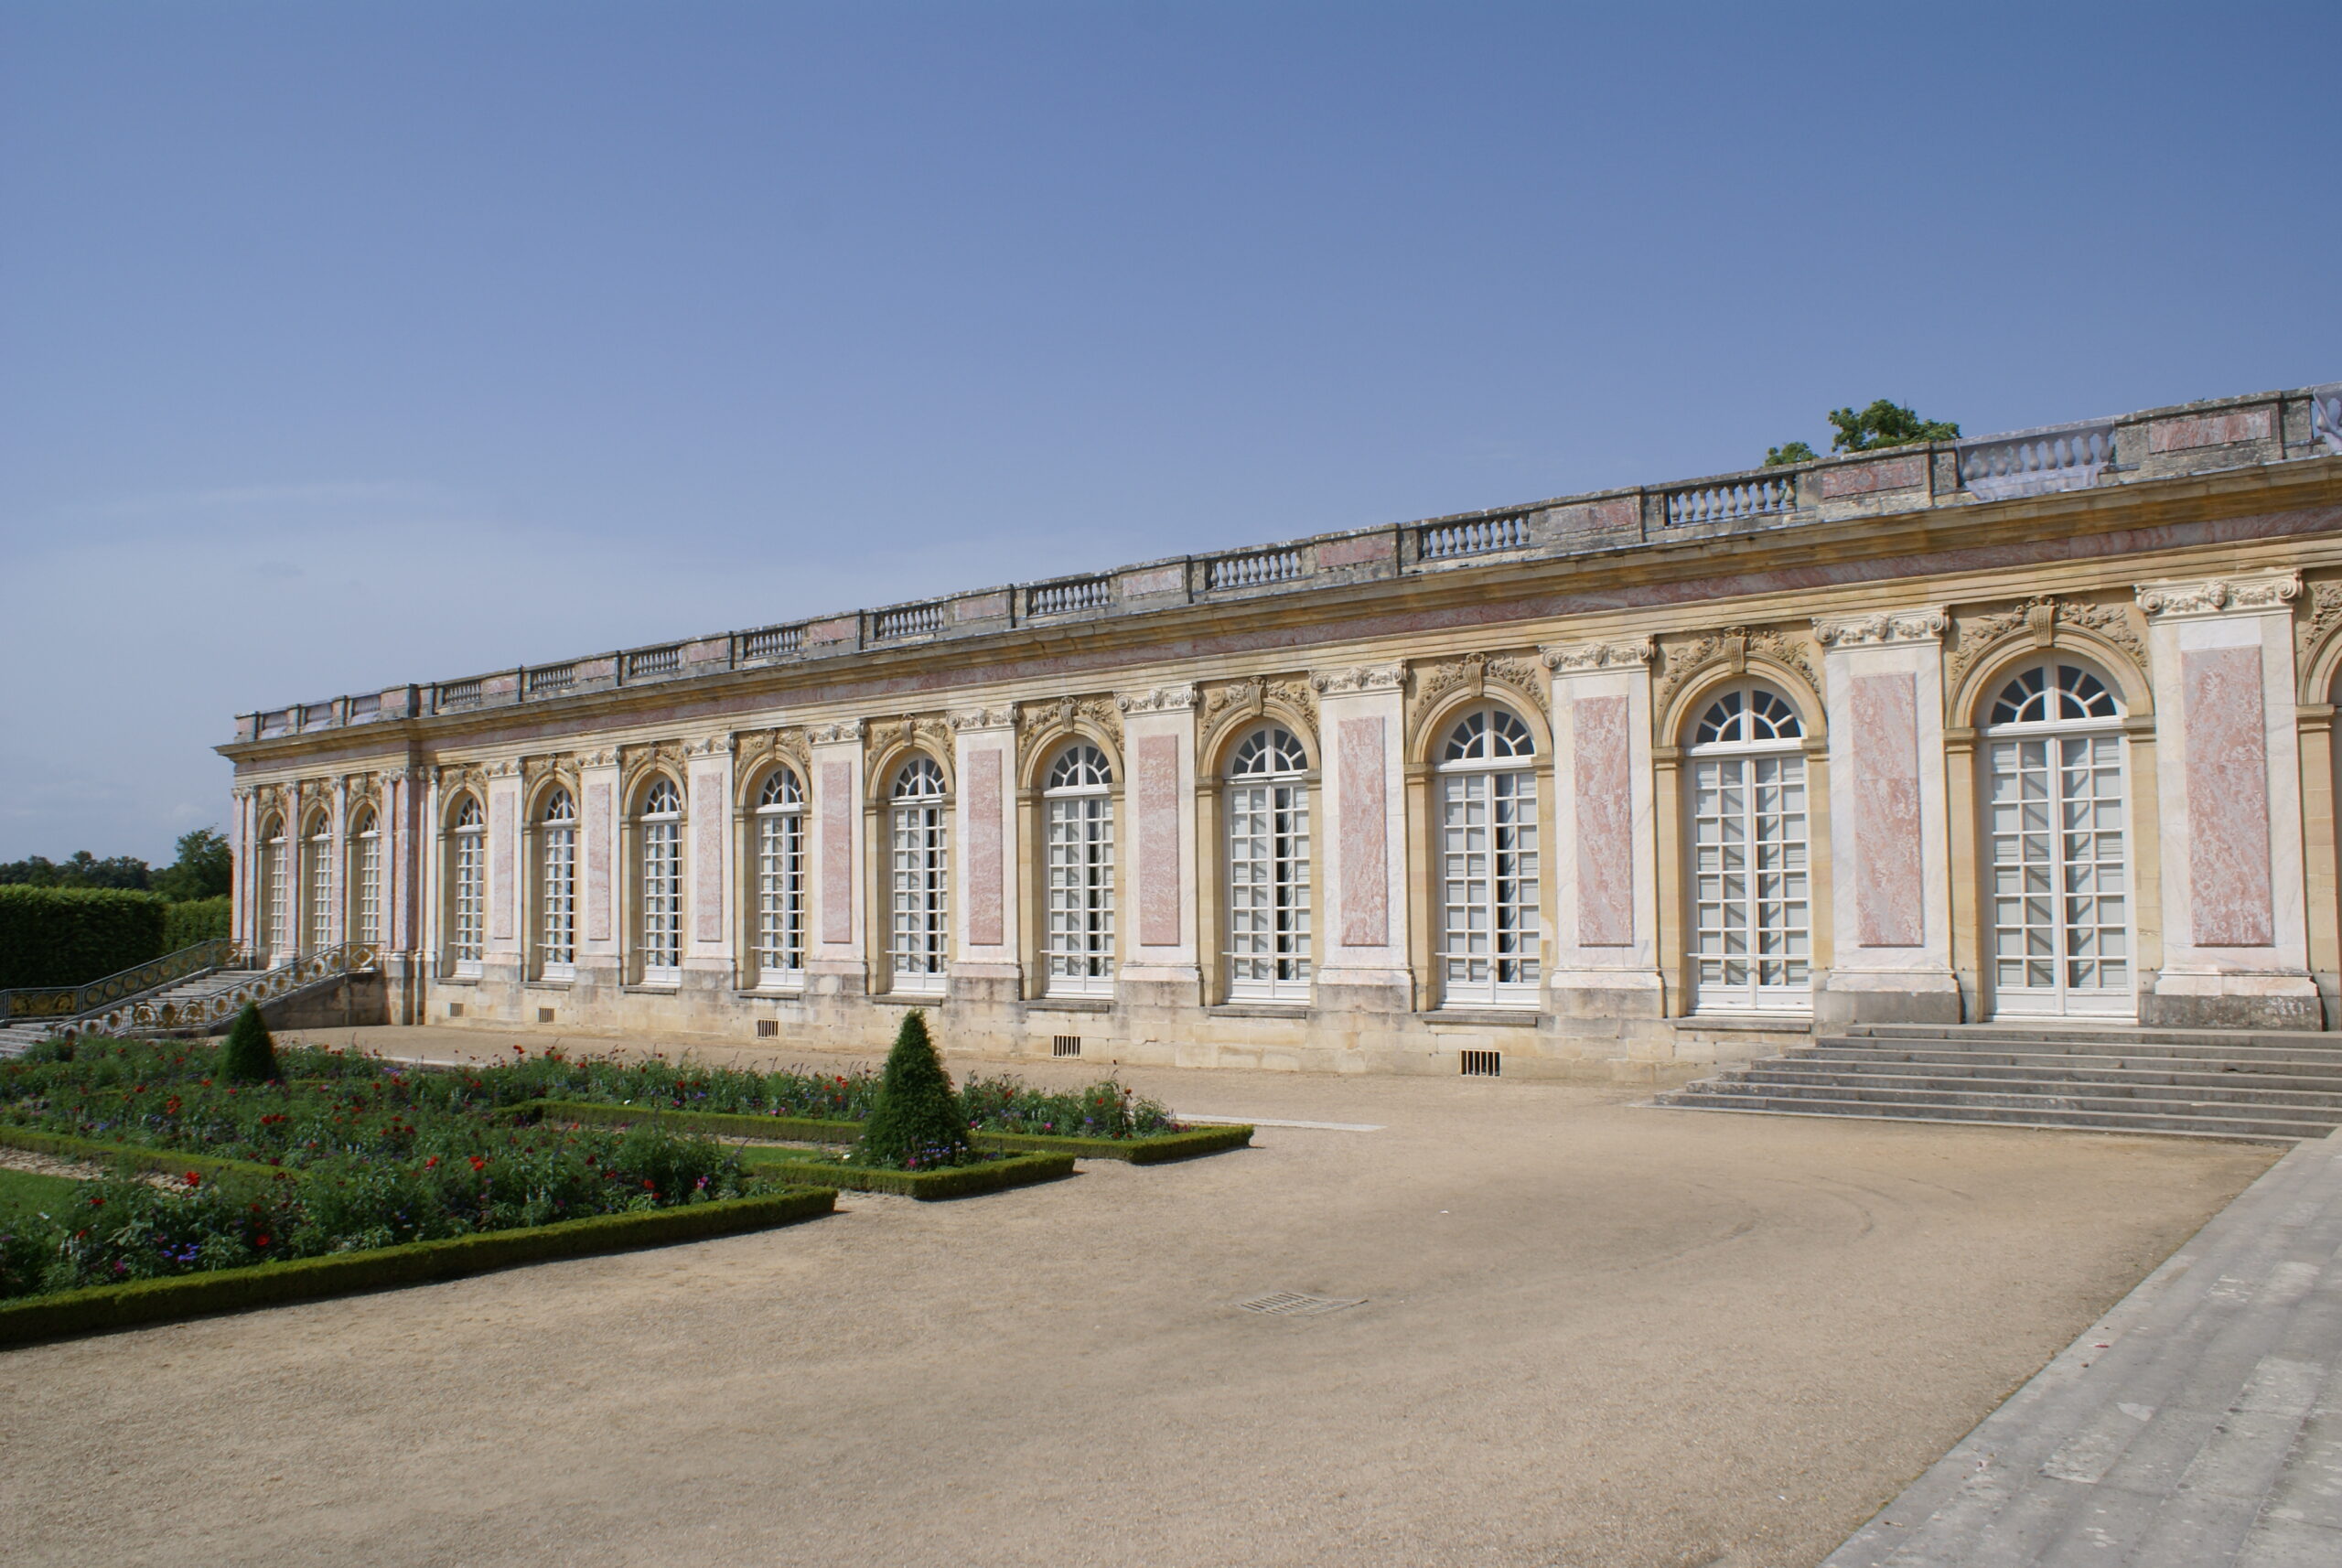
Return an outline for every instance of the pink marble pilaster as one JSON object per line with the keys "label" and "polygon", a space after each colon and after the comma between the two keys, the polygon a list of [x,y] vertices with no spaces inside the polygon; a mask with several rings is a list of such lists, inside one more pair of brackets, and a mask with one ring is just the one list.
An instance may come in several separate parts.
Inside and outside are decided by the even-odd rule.
{"label": "pink marble pilaster", "polygon": [[1924,944],[1923,852],[1918,751],[1917,677],[1907,671],[1857,676],[1850,682],[1852,786],[1855,851],[1857,941],[1863,947],[1915,947]]}
{"label": "pink marble pilaster", "polygon": [[724,880],[726,810],[724,769],[719,767],[695,768],[691,779],[691,831],[693,846],[693,875],[694,940],[704,944],[721,942],[724,935]]}
{"label": "pink marble pilaster", "polygon": [[585,811],[580,826],[585,843],[586,897],[586,929],[587,940],[602,943],[611,939],[612,797],[613,785],[604,779],[585,785]]}
{"label": "pink marble pilaster", "polygon": [[2270,813],[2261,650],[2257,646],[2186,650],[2181,658],[2186,747],[2186,810],[2193,940],[2197,946],[2268,946],[2273,942]]}
{"label": "pink marble pilaster", "polygon": [[854,927],[852,838],[854,828],[853,768],[845,762],[826,762],[822,765],[821,800],[822,940],[825,944],[844,945],[852,943]]}
{"label": "pink marble pilaster", "polygon": [[1343,718],[1338,731],[1338,788],[1340,799],[1339,853],[1343,947],[1383,947],[1389,942],[1386,757],[1385,725],[1381,716]]}
{"label": "pink marble pilaster", "polygon": [[998,748],[969,752],[965,765],[968,796],[968,831],[969,942],[975,946],[996,947],[1004,944],[1004,908],[1003,873],[1004,755]]}
{"label": "pink marble pilaster", "polygon": [[487,893],[489,913],[489,939],[492,943],[508,946],[515,938],[515,877],[518,800],[513,792],[505,789],[490,789],[489,803],[489,879]]}
{"label": "pink marble pilaster", "polygon": [[1178,817],[1179,743],[1173,736],[1147,736],[1139,739],[1134,749],[1134,790],[1138,817],[1140,946],[1174,948],[1179,944],[1181,899]]}
{"label": "pink marble pilaster", "polygon": [[1577,898],[1577,941],[1580,946],[1628,946],[1634,941],[1632,819],[1628,696],[1580,697],[1572,703]]}

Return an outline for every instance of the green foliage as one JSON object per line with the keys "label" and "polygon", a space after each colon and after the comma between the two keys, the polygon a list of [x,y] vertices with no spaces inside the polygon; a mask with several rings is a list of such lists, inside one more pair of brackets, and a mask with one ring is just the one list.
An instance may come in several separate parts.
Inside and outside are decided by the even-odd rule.
{"label": "green foliage", "polygon": [[1810,445],[1801,440],[1794,440],[1781,446],[1769,448],[1763,466],[1770,467],[1793,465],[1815,460],[1819,455]]}
{"label": "green foliage", "polygon": [[248,1002],[234,1019],[220,1054],[220,1075],[231,1082],[261,1083],[276,1080],[282,1076],[273,1039],[257,1004]]}
{"label": "green foliage", "polygon": [[1838,434],[1832,439],[1832,452],[1858,452],[1925,442],[1957,439],[1961,433],[1957,423],[1923,420],[1911,409],[1881,398],[1859,412],[1850,407],[1832,411],[1827,417]]}
{"label": "green foliage", "polygon": [[1138,1097],[1110,1077],[1069,1092],[1036,1090],[1013,1074],[988,1078],[971,1075],[960,1092],[970,1126],[994,1132],[1120,1140],[1151,1136],[1172,1130],[1175,1125],[1166,1109],[1157,1101]]}
{"label": "green foliage", "polygon": [[825,1159],[792,1151],[750,1151],[746,1158],[759,1171],[792,1183],[889,1193],[926,1200],[956,1198],[1071,1176],[1076,1157],[1072,1153],[1032,1153],[962,1164],[900,1169]]}
{"label": "green foliage", "polygon": [[199,827],[177,840],[177,859],[173,865],[154,874],[151,886],[177,903],[224,898],[232,889],[232,864],[228,839],[215,829]]}
{"label": "green foliage", "polygon": [[226,939],[230,935],[231,917],[231,899],[226,896],[170,904],[166,916],[164,944],[165,951],[173,953],[204,941]]}
{"label": "green foliage", "polygon": [[126,855],[100,860],[82,849],[60,864],[37,854],[16,862],[0,864],[0,886],[19,885],[38,886],[144,890],[150,888],[152,874],[145,861]]}
{"label": "green foliage", "polygon": [[0,886],[0,988],[74,985],[105,977],[160,956],[164,951],[167,902],[156,893],[130,890],[12,885]]}
{"label": "green foliage", "polygon": [[908,1170],[963,1163],[970,1155],[967,1112],[944,1070],[929,1035],[923,1009],[907,1012],[883,1071],[879,1091],[853,1156],[858,1164]]}

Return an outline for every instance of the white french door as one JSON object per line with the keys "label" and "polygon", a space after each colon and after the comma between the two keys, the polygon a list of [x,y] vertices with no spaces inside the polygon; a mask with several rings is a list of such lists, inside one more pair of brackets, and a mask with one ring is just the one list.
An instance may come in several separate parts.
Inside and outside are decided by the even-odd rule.
{"label": "white french door", "polygon": [[1986,744],[1993,1004],[1995,1015],[2132,1015],[2135,1010],[2127,831],[2127,780],[2122,737],[2112,732],[1991,740]]}
{"label": "white french door", "polygon": [[1540,881],[1535,774],[1528,770],[1457,772],[1441,777],[1442,1002],[1534,1007],[1540,1004]]}
{"label": "white french door", "polygon": [[1113,826],[1112,796],[1100,793],[1050,798],[1046,800],[1047,903],[1047,990],[1049,994],[1112,994],[1113,988]]}
{"label": "white french door", "polygon": [[1231,784],[1227,792],[1228,960],[1231,999],[1306,1002],[1310,995],[1309,823],[1305,784],[1297,781]]}
{"label": "white french door", "polygon": [[1692,757],[1692,854],[1697,1011],[1810,1010],[1809,831],[1805,759],[1799,751]]}

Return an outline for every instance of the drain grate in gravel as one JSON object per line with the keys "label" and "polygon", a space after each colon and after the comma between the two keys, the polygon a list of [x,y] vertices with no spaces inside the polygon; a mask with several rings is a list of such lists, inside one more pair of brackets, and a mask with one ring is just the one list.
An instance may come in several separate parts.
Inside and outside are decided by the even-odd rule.
{"label": "drain grate in gravel", "polygon": [[1307,1316],[1327,1313],[1362,1304],[1362,1299],[1328,1298],[1289,1292],[1276,1292],[1249,1299],[1237,1305],[1243,1310],[1258,1314],[1280,1316]]}

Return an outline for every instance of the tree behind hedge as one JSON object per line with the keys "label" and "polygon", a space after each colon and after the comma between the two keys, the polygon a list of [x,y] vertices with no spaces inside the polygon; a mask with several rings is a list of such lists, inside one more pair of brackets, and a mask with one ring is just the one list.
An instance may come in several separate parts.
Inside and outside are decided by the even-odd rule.
{"label": "tree behind hedge", "polygon": [[157,894],[141,891],[0,885],[0,987],[71,985],[102,978],[160,956],[164,951],[167,901]]}
{"label": "tree behind hedge", "polygon": [[235,1018],[228,1036],[220,1064],[220,1076],[234,1082],[267,1082],[281,1078],[272,1035],[266,1026],[257,1004],[248,1002]]}
{"label": "tree behind hedge", "polygon": [[940,1060],[929,1036],[923,1010],[907,1013],[886,1062],[876,1102],[853,1155],[857,1163],[901,1168],[955,1163],[969,1154],[966,1112]]}
{"label": "tree behind hedge", "polygon": [[231,900],[228,896],[172,904],[167,913],[164,944],[165,950],[172,953],[203,941],[224,939],[230,935],[231,918]]}

